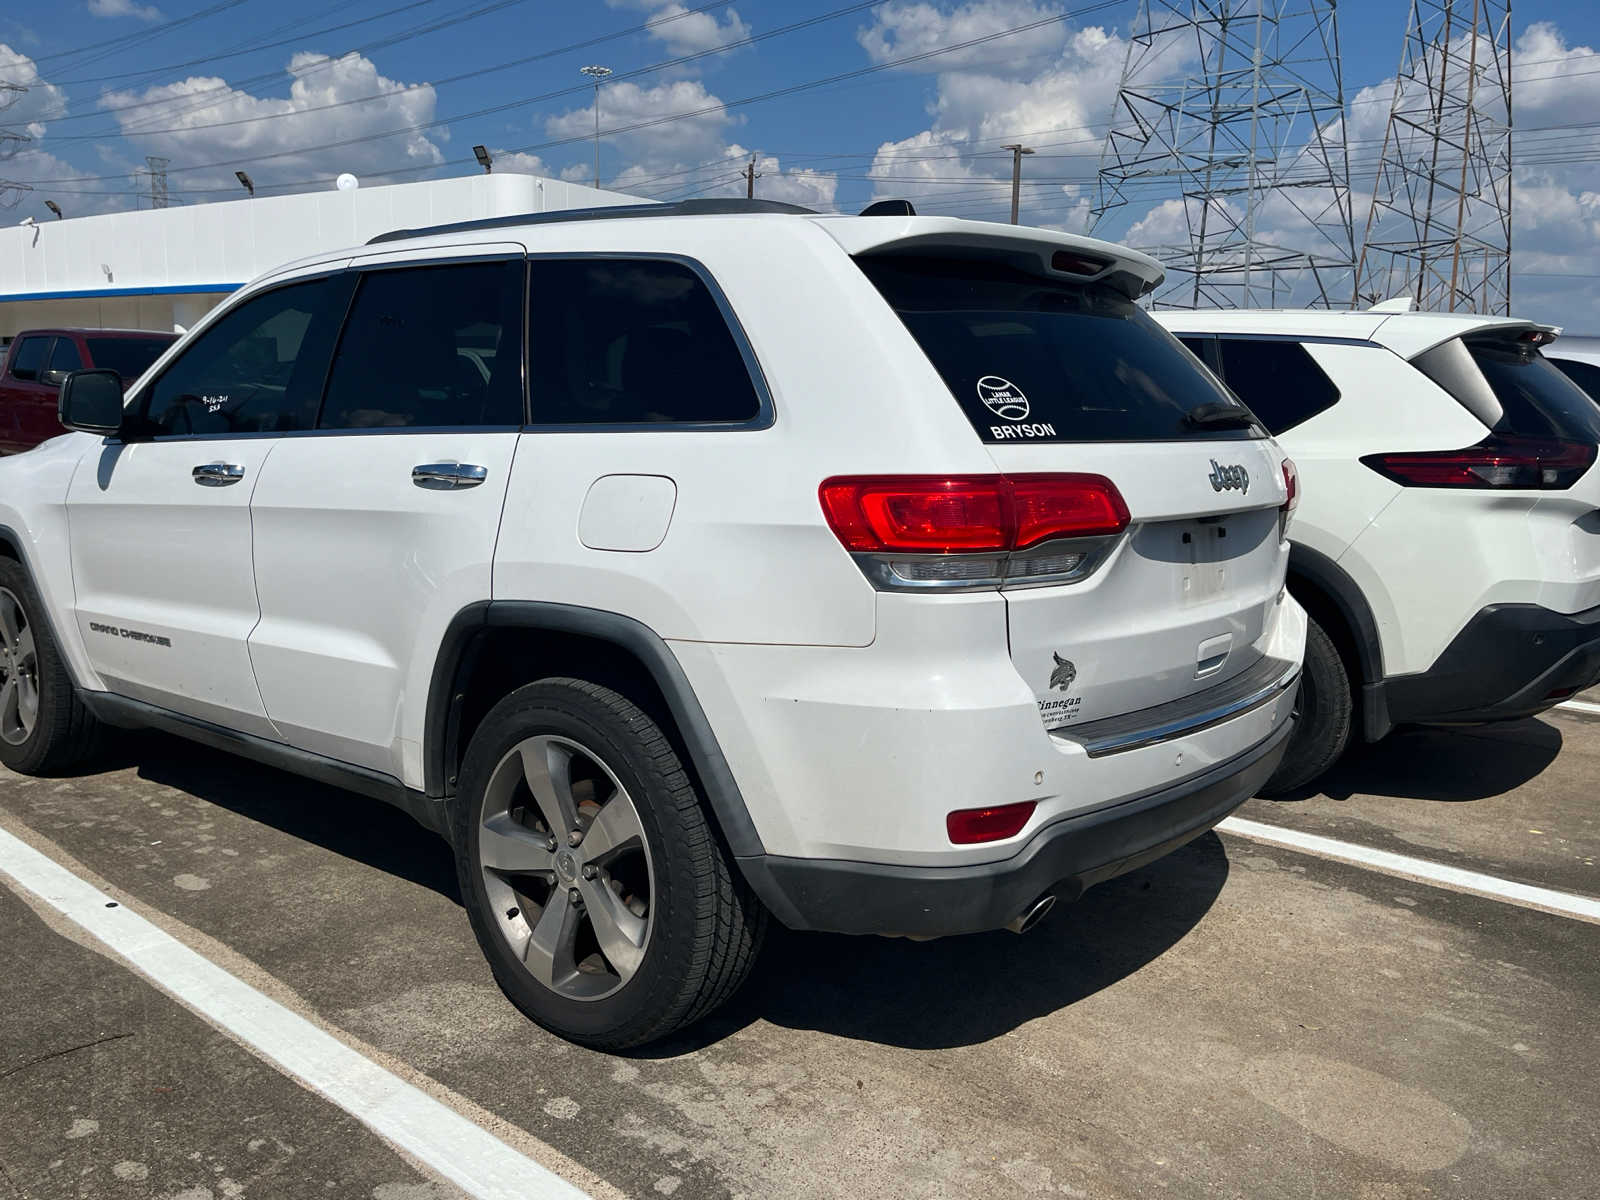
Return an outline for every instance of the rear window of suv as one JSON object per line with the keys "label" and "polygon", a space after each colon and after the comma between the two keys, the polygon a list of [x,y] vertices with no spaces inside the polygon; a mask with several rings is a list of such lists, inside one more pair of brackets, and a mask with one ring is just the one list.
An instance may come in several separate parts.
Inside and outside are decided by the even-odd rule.
{"label": "rear window of suv", "polygon": [[1109,288],[1040,278],[1002,264],[938,258],[884,256],[857,258],[857,264],[894,309],[953,394],[982,440],[991,443],[1036,440],[1051,442],[1235,440],[1262,437],[1260,426],[1196,425],[1185,418],[1203,404],[1240,408],[1171,336],[1128,298]]}
{"label": "rear window of suv", "polygon": [[1413,358],[1413,364],[1498,434],[1600,444],[1600,410],[1586,392],[1542,356],[1532,345],[1502,338],[1465,340],[1452,339]]}

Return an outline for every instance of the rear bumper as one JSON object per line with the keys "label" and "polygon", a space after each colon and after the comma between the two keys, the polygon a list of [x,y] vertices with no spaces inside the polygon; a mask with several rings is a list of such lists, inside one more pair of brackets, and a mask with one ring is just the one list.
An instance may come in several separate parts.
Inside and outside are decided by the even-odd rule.
{"label": "rear bumper", "polygon": [[999,929],[1047,891],[1071,900],[1090,886],[1153,861],[1212,828],[1258,790],[1282,759],[1293,722],[1285,721],[1260,744],[1192,779],[1112,806],[1059,819],[1038,831],[1013,857],[1002,861],[953,867],[922,867],[765,855],[738,859],[748,881],[779,920],[791,928],[843,933],[939,936]]}
{"label": "rear bumper", "polygon": [[1600,682],[1600,607],[1568,615],[1535,605],[1491,605],[1478,612],[1448,645],[1433,667],[1421,673],[1384,679],[1380,689],[1389,724],[1414,723],[1465,724],[1517,719],[1543,712],[1573,692]]}

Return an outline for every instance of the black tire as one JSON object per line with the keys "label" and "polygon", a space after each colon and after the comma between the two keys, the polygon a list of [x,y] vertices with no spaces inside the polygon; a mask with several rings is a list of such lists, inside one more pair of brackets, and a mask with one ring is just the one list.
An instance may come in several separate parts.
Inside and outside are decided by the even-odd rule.
{"label": "black tire", "polygon": [[1321,776],[1342,755],[1349,741],[1354,717],[1351,683],[1343,661],[1331,639],[1316,621],[1308,617],[1306,655],[1296,705],[1298,717],[1284,759],[1258,794],[1271,798],[1297,791]]}
{"label": "black tire", "polygon": [[18,560],[0,555],[0,602],[9,610],[13,599],[17,617],[7,616],[6,621],[17,621],[18,642],[32,651],[22,655],[7,633],[0,631],[0,697],[6,697],[18,685],[30,688],[36,699],[31,727],[7,715],[21,710],[0,703],[0,762],[13,771],[29,775],[46,775],[70,769],[92,758],[102,746],[104,728],[84,706],[71,680],[27,570]]}
{"label": "black tire", "polygon": [[[568,1040],[603,1050],[620,1050],[657,1040],[697,1020],[728,999],[750,973],[764,935],[768,913],[739,876],[669,738],[651,717],[624,696],[608,688],[573,678],[551,678],[523,686],[500,701],[481,722],[468,747],[450,817],[461,891],[476,937],[504,993],[529,1018]],[[590,980],[568,975],[568,986],[588,986],[612,969],[621,980],[612,992],[578,999],[537,978],[513,947],[518,912],[529,930],[524,946],[532,947],[532,931],[563,886],[561,875],[546,873],[494,873],[482,863],[483,820],[506,807],[507,786],[525,789],[497,821],[514,823],[518,846],[526,833],[561,844],[542,817],[513,751],[530,745],[530,739],[548,739],[577,748],[631,799],[648,861],[648,935],[631,977],[602,954],[580,960],[593,966]],[[608,883],[620,897],[623,889],[610,873],[587,885],[569,875],[570,893]],[[596,893],[586,890],[571,911],[591,921]],[[568,856],[553,850],[551,861],[570,872],[581,841]],[[589,832],[593,838],[595,803],[589,800]],[[587,795],[599,796],[608,781],[601,779]]]}

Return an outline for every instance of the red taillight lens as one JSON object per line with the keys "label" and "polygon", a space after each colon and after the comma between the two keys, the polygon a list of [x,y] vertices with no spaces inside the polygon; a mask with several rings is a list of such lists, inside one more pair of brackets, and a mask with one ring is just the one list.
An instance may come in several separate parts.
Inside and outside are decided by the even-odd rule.
{"label": "red taillight lens", "polygon": [[951,811],[946,819],[948,837],[953,844],[962,845],[996,841],[1011,837],[1021,831],[1031,817],[1036,807],[1035,800],[1000,806]]}
{"label": "red taillight lens", "polygon": [[1114,484],[1100,475],[1040,474],[1036,475],[951,477],[909,476],[836,477],[823,482],[818,493],[828,523],[848,550],[867,553],[920,553],[947,554],[1020,550],[1052,539],[1106,535],[1120,532],[1129,522],[1129,513]]}
{"label": "red taillight lens", "polygon": [[1285,458],[1282,463],[1282,470],[1286,491],[1286,499],[1281,509],[1287,515],[1292,514],[1298,504],[1299,494],[1299,487],[1297,467],[1292,460]]}
{"label": "red taillight lens", "polygon": [[1492,435],[1477,445],[1459,450],[1364,455],[1362,463],[1401,485],[1439,488],[1556,490],[1570,487],[1595,463],[1596,445],[1584,443],[1509,435]]}

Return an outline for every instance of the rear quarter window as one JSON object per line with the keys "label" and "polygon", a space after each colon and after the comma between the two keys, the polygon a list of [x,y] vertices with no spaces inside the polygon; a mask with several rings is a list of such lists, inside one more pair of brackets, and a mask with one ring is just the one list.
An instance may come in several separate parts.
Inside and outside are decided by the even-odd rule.
{"label": "rear quarter window", "polygon": [[1105,286],[1086,286],[1029,275],[1001,264],[921,257],[867,256],[855,261],[896,312],[984,442],[1046,441],[1051,442],[1230,440],[1261,437],[1260,427],[1197,426],[1185,418],[1201,405],[1238,406],[1173,338],[1127,297]]}
{"label": "rear quarter window", "polygon": [[1222,337],[1218,344],[1224,379],[1231,390],[1261,419],[1271,433],[1277,436],[1330,408],[1339,401],[1340,391],[1301,343],[1287,340]]}
{"label": "rear quarter window", "polygon": [[1472,339],[1453,338],[1413,358],[1412,364],[1439,385],[1496,434],[1600,444],[1600,409],[1585,391],[1543,357],[1533,346],[1503,337]]}

